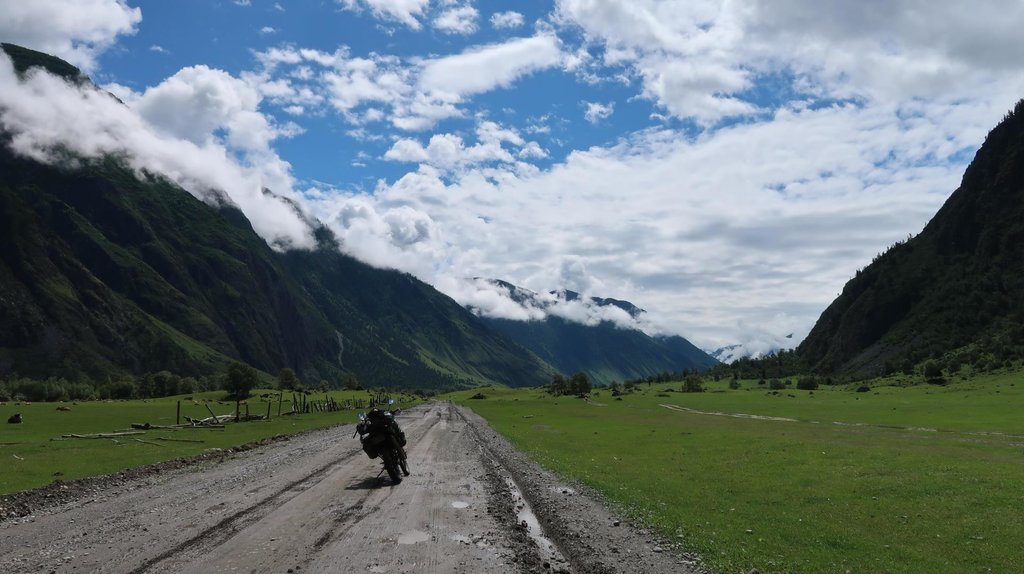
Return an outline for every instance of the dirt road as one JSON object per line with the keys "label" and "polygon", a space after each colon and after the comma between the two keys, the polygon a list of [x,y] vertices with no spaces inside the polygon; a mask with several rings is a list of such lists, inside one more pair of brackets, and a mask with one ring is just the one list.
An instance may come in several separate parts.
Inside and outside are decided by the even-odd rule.
{"label": "dirt road", "polygon": [[410,476],[397,485],[378,475],[382,465],[362,454],[351,425],[311,432],[214,461],[102,483],[92,482],[53,505],[36,499],[32,515],[0,522],[0,572],[218,573],[353,572],[390,573],[408,572],[469,573],[548,572],[700,572],[696,562],[673,545],[627,524],[579,485],[569,484],[526,460],[474,414],[443,402],[404,411],[398,418],[409,439]]}

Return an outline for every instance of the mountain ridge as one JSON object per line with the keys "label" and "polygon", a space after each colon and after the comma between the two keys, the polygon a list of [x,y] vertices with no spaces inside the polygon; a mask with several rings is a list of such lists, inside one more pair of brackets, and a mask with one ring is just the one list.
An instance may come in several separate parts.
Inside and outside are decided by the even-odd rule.
{"label": "mountain ridge", "polygon": [[[527,350],[492,330],[454,301],[408,274],[372,268],[338,251],[338,240],[323,226],[313,229],[319,245],[310,251],[276,251],[256,234],[246,216],[229,202],[206,203],[161,176],[137,172],[116,157],[84,158],[66,155],[64,165],[52,165],[16,155],[10,148],[11,133],[0,132],[0,307],[0,374],[94,379],[168,370],[184,375],[213,374],[235,359],[272,373],[289,366],[314,385],[323,378],[335,385],[352,376],[364,385],[451,389],[491,381],[515,386],[544,383],[554,370]],[[71,71],[57,59],[21,47],[8,52],[19,70],[41,65]]]}
{"label": "mountain ridge", "polygon": [[796,352],[816,372],[849,372],[861,377],[883,374],[952,352],[952,363],[988,355],[994,362],[1024,356],[1024,200],[1024,100],[1020,101],[988,135],[964,174],[961,183],[918,236],[896,244],[857,273],[822,315]]}

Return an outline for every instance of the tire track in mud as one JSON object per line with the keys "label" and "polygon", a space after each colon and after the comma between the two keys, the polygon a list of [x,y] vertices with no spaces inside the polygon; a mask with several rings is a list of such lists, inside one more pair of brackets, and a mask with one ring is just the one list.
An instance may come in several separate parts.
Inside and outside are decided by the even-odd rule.
{"label": "tire track in mud", "polygon": [[[180,561],[186,553],[198,556],[210,553],[250,526],[256,524],[276,511],[281,507],[318,484],[322,479],[364,456],[361,446],[345,452],[336,460],[326,464],[295,480],[258,502],[223,519],[219,522],[143,564],[128,574],[141,574],[149,571],[169,560]],[[366,507],[367,500],[375,493],[374,489],[367,488],[360,494],[358,499],[339,510],[332,510],[336,515],[330,521],[331,526],[312,543],[307,554],[296,565],[303,568],[315,560],[318,553],[335,541],[341,539],[357,525],[378,511],[378,506]],[[422,424],[410,424],[407,432],[422,436],[439,422],[435,419],[427,419],[425,430]],[[381,482],[379,473],[375,479],[368,478],[363,481]]]}
{"label": "tire track in mud", "polygon": [[[493,450],[474,424],[470,422],[460,408],[449,405],[449,415],[453,411],[466,428],[471,430],[475,441],[481,449],[481,459],[487,470],[486,475],[491,491],[492,504],[487,508],[501,523],[511,525],[509,536],[513,539],[518,547],[531,549],[529,554],[520,553],[515,557],[521,573],[548,572],[569,574],[573,572],[566,554],[555,541],[547,537],[542,526],[529,508],[530,502],[516,481],[516,478],[500,456]],[[521,512],[525,508],[536,525],[536,532],[532,532]],[[549,546],[545,550],[542,545]]]}
{"label": "tire track in mud", "polygon": [[[357,524],[380,510],[380,506],[374,506],[367,510],[363,510],[367,499],[373,494],[373,489],[367,489],[365,493],[360,500],[341,511],[339,516],[334,517],[332,521],[333,527],[329,529],[315,541],[312,547],[314,553],[319,551],[333,542],[346,536]],[[419,438],[427,434],[432,428],[438,424],[438,418],[433,416],[425,429],[416,428],[416,437],[412,437],[411,429],[407,430],[410,439]],[[300,565],[304,567],[315,559],[315,554],[304,559]],[[420,441],[410,440],[409,444],[416,444]],[[373,481],[381,481],[380,472],[375,480]],[[356,452],[357,457],[361,450]]]}
{"label": "tire track in mud", "polygon": [[[269,496],[224,518],[217,523],[154,557],[147,560],[128,574],[144,574],[166,560],[179,557],[186,552],[203,552],[221,545],[247,526],[260,520],[273,513],[280,504],[292,499],[313,486],[316,480],[328,474],[357,453],[362,449],[354,449],[346,454],[339,460],[333,461],[318,468],[296,480],[292,481]],[[356,504],[361,506],[369,492]]]}

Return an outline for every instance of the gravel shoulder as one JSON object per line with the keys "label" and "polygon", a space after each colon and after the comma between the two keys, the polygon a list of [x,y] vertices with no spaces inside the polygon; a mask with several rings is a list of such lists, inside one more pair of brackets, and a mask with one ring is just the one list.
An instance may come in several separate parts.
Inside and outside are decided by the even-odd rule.
{"label": "gravel shoulder", "polygon": [[0,497],[0,571],[5,572],[365,572],[572,572],[577,574],[615,572],[702,572],[694,560],[669,543],[618,518],[598,496],[533,464],[472,412],[447,403],[432,403],[403,412],[398,418],[409,439],[408,455],[412,474],[396,486],[380,475],[381,464],[363,454],[349,424],[236,449]]}

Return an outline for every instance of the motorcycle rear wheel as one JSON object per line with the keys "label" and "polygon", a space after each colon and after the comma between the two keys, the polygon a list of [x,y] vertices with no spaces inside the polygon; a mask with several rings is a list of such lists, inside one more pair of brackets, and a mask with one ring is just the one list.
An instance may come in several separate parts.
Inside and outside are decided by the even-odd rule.
{"label": "motorcycle rear wheel", "polygon": [[393,484],[399,484],[402,480],[401,476],[399,472],[397,458],[393,450],[387,449],[381,452],[381,454],[386,471]]}

